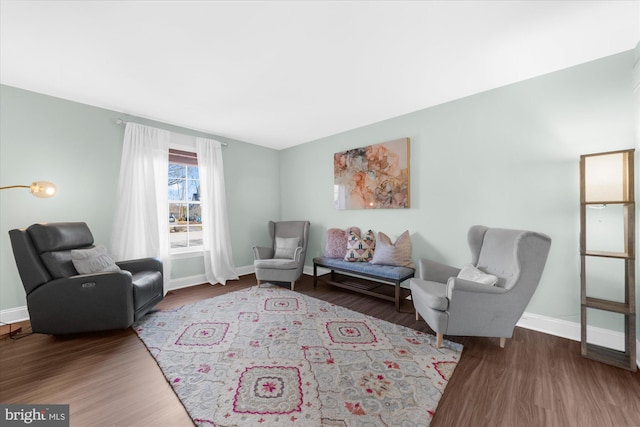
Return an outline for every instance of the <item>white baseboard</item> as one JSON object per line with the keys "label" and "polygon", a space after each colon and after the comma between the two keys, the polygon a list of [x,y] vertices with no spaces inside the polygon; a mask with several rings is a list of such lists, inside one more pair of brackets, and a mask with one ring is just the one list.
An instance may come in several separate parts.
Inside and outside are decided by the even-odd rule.
{"label": "white baseboard", "polygon": [[[22,321],[29,320],[29,315],[27,306],[17,307],[8,309],[0,310],[0,322],[7,324]],[[165,289],[166,292],[197,285],[208,282],[204,274],[197,275],[189,276],[171,280],[170,282],[169,289]],[[240,276],[254,273],[253,265],[236,268],[237,274]]]}
{"label": "white baseboard", "polygon": [[179,278],[170,280],[169,289],[165,289],[165,293],[169,291],[193,286],[207,282],[206,276],[203,274],[199,274],[201,275],[196,275],[184,277]]}
{"label": "white baseboard", "polygon": [[[581,341],[581,325],[576,322],[572,322],[527,312],[524,312],[517,324],[517,326],[551,335],[557,336],[575,341]],[[589,342],[597,345],[606,347],[621,351],[624,351],[624,333],[610,330],[593,326],[587,326],[587,333]],[[637,352],[636,363],[639,368],[640,366],[640,340],[636,339],[636,346]]]}
{"label": "white baseboard", "polygon": [[[581,341],[581,327],[580,323],[572,322],[527,312],[524,312],[517,324],[517,326],[551,335],[557,336],[575,341]],[[589,341],[594,344],[619,350],[624,350],[624,333],[597,327],[589,326],[587,330]],[[636,346],[637,352],[636,363],[640,368],[640,340],[636,339]],[[304,266],[304,274],[313,275],[313,266]],[[318,267],[318,275],[330,273],[331,270]]]}
{"label": "white baseboard", "polygon": [[253,265],[250,265],[246,266],[238,267],[237,266],[236,271],[239,276],[241,276],[249,274],[253,274],[255,270]]}
{"label": "white baseboard", "polygon": [[[516,326],[580,342],[581,336],[581,328],[579,323],[554,318],[533,313],[525,312],[518,322]],[[587,331],[590,342],[602,346],[624,351],[624,333],[597,327],[589,326]],[[7,323],[13,323],[30,319],[26,306],[0,310],[0,322]],[[195,275],[172,280],[168,291],[198,285],[207,281],[205,275]],[[236,268],[238,275],[245,275],[254,273],[253,265]],[[636,340],[637,357],[636,362],[640,368],[640,340]],[[313,266],[305,266],[303,273],[312,276],[313,272]],[[319,267],[318,274],[324,274],[323,269]]]}
{"label": "white baseboard", "polygon": [[[309,275],[309,276],[313,276],[313,266],[304,265],[303,273]],[[321,267],[317,267],[317,272],[318,276],[330,273],[331,271],[332,270]]]}
{"label": "white baseboard", "polygon": [[[208,283],[205,274],[200,274],[196,275],[178,278],[170,281],[169,289],[166,289],[165,292],[180,289],[197,285],[204,283]],[[236,268],[237,275],[241,276],[254,273],[254,268],[251,264],[251,266],[245,266]]]}
{"label": "white baseboard", "polygon": [[29,319],[29,315],[28,311],[27,306],[18,307],[2,310],[0,310],[0,322],[7,324],[28,320]]}
{"label": "white baseboard", "polygon": [[581,332],[579,323],[563,320],[528,312],[524,312],[520,319],[516,325],[524,328],[541,332],[560,337],[570,339],[578,342],[580,339]]}

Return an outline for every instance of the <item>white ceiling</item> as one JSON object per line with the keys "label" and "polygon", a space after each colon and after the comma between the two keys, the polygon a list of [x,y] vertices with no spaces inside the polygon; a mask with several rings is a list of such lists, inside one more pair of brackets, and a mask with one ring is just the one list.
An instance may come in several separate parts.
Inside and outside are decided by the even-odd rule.
{"label": "white ceiling", "polygon": [[275,1],[245,2],[179,1],[0,1],[0,83],[278,149],[286,148],[438,104],[634,48],[640,37],[640,2],[636,1],[321,1],[311,2]]}

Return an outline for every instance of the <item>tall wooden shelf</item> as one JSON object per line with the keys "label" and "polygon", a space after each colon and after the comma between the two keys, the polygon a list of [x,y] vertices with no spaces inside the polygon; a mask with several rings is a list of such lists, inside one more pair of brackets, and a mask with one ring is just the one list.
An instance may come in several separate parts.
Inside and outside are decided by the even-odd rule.
{"label": "tall wooden shelf", "polygon": [[[581,280],[581,352],[582,356],[636,372],[636,315],[635,292],[635,207],[634,184],[634,149],[590,154],[580,156],[580,228]],[[622,207],[624,241],[622,250],[618,252],[596,250],[598,248],[587,248],[587,210],[591,207],[605,207],[612,205]],[[624,285],[624,302],[587,296],[587,262],[595,257],[617,259],[624,261]],[[621,351],[587,342],[587,317],[588,309],[592,309],[615,313],[624,317],[624,331],[625,349]]]}

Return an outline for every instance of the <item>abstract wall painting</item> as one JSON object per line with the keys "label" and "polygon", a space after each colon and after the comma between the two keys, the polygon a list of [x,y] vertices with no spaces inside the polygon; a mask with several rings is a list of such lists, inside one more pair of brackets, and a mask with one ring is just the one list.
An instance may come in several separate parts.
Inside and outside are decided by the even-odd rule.
{"label": "abstract wall painting", "polygon": [[334,204],[336,209],[394,209],[410,207],[410,160],[409,156],[410,142],[408,137],[391,141],[348,150],[334,154]]}

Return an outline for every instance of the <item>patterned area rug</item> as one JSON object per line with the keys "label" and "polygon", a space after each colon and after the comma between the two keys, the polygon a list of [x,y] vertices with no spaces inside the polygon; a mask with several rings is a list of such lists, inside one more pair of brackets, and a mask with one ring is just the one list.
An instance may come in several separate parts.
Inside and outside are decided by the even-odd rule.
{"label": "patterned area rug", "polygon": [[133,326],[157,362],[195,423],[200,426],[428,426],[447,383],[459,360],[462,346],[446,340],[441,350],[435,347],[435,337],[365,315],[287,289],[262,286],[230,293],[171,310],[152,313]]}

